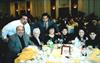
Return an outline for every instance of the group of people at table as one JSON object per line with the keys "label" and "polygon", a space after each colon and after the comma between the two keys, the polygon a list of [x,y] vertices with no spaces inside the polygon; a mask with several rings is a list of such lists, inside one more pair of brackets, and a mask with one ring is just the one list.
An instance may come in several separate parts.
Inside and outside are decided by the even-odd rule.
{"label": "group of people at table", "polygon": [[[98,48],[99,50],[100,46],[100,40],[97,34],[93,31],[89,32],[88,36],[86,35],[85,30],[81,28],[74,33],[71,32],[73,32],[72,29],[69,33],[67,26],[68,28],[68,25],[60,27],[61,28],[59,31],[59,27],[57,27],[56,23],[55,23],[49,19],[49,15],[46,13],[45,12],[42,16],[42,20],[38,22],[33,25],[33,28],[31,28],[31,27],[28,22],[28,17],[26,15],[22,15],[21,19],[13,21],[4,26],[2,30],[2,37],[3,41],[7,43],[7,47],[9,47],[5,49],[8,49],[6,59],[7,63],[14,63],[14,60],[17,56],[18,58],[18,53],[22,52],[22,51],[24,48],[30,46],[28,45],[33,45],[37,46],[41,51],[43,43],[44,45],[47,44],[48,40],[50,40],[54,43],[52,44],[57,44],[61,42],[63,44],[73,44],[75,47],[80,48],[85,48],[89,46],[90,46],[94,48]],[[77,22],[74,26],[78,27],[76,26],[78,26]],[[75,33],[77,33],[75,37],[74,36]],[[72,21],[74,20],[72,19],[71,19]],[[32,33],[31,32],[32,29]]]}

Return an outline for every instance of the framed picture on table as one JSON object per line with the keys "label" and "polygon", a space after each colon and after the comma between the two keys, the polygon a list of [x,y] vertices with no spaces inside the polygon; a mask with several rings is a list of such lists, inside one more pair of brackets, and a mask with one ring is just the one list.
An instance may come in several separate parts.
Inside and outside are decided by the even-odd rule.
{"label": "framed picture on table", "polygon": [[71,50],[70,49],[71,47],[67,45],[63,45],[61,49],[61,55],[66,56],[70,56],[71,54]]}

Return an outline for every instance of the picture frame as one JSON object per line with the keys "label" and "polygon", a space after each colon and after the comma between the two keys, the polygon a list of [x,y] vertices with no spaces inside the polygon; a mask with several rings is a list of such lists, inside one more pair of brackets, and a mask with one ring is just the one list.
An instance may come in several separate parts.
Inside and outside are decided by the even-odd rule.
{"label": "picture frame", "polygon": [[61,55],[66,56],[70,56],[71,54],[71,48],[70,50],[71,47],[67,45],[63,45],[61,49]]}

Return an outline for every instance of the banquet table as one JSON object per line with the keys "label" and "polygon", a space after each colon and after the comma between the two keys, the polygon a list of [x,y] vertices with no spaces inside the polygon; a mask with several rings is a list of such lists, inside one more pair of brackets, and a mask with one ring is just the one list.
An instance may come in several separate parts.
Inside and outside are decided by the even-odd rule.
{"label": "banquet table", "polygon": [[[83,50],[75,47],[71,44],[64,44],[64,45],[63,49],[61,45],[59,48],[59,44],[54,44],[54,47],[53,48],[49,48],[47,45],[43,45],[42,50],[38,50],[38,49],[37,47],[38,53],[38,55],[34,58],[33,58],[26,60],[22,60],[20,59],[19,63],[100,63],[99,58],[100,60],[100,50],[99,49],[95,49],[95,51],[99,52],[95,54],[98,54],[98,55],[99,56],[94,59],[98,58],[98,60],[94,61],[96,60],[91,60],[90,56],[93,57],[93,56],[92,52],[93,54],[93,50],[88,50],[90,49],[86,50]],[[33,46],[29,46],[30,49],[31,47],[34,51],[34,47]],[[90,55],[91,53],[92,55],[92,56]],[[14,62],[17,63],[19,62]],[[93,55],[95,56],[97,55]]]}

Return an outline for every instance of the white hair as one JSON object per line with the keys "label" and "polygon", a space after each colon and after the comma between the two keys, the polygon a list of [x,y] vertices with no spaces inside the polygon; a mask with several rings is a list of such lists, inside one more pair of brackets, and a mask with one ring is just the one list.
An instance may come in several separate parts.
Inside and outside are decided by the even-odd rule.
{"label": "white hair", "polygon": [[40,35],[40,29],[38,28],[34,28],[33,31],[33,36],[35,37],[39,37]]}
{"label": "white hair", "polygon": [[33,31],[33,33],[40,33],[40,29],[38,28],[34,28]]}

